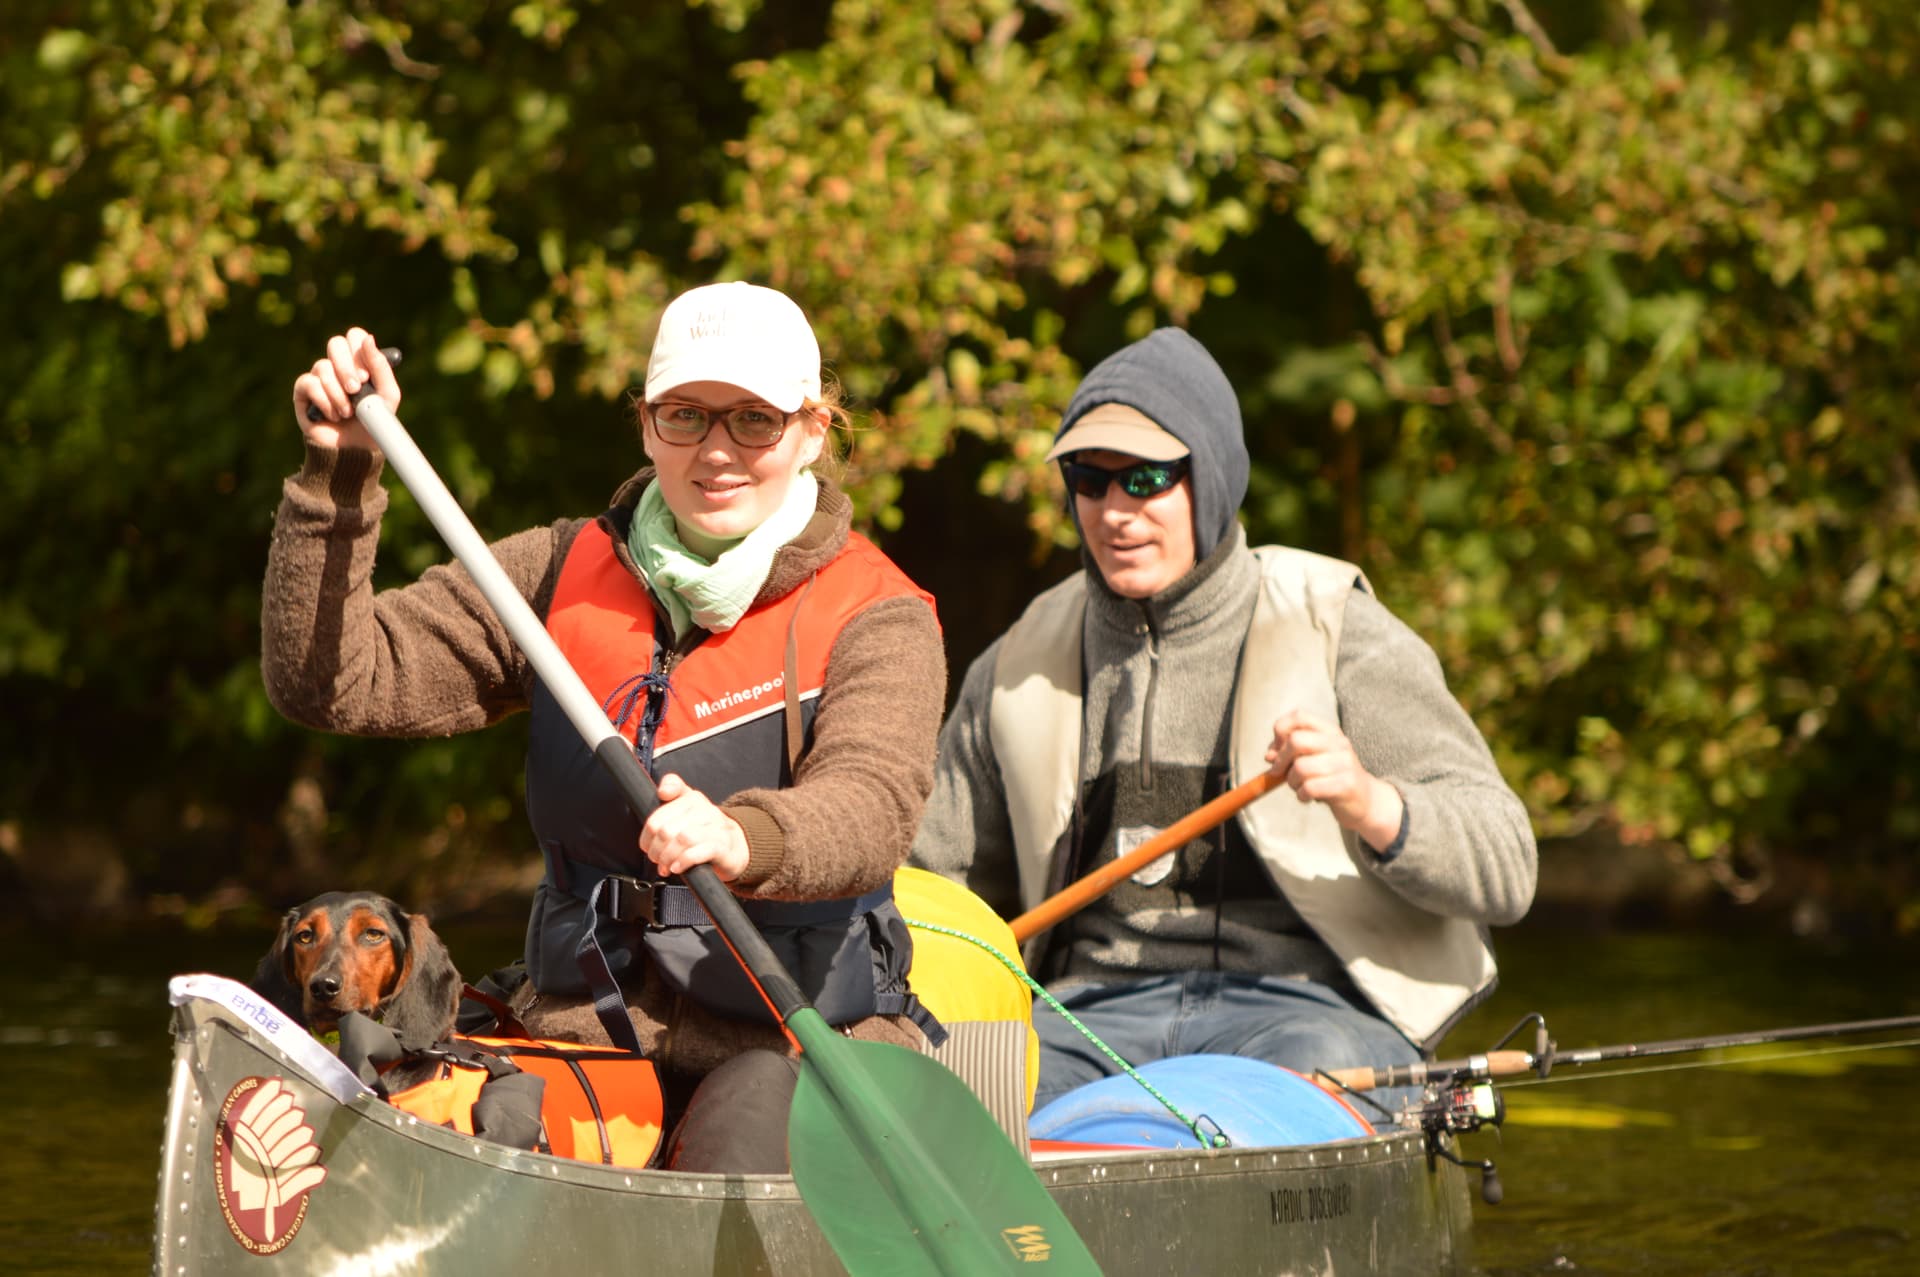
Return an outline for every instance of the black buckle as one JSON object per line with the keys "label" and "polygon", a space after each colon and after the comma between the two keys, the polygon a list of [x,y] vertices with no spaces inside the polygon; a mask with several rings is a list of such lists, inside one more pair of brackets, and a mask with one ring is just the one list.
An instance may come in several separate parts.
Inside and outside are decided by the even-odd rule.
{"label": "black buckle", "polygon": [[657,926],[656,883],[624,874],[608,874],[605,879],[601,896],[603,907],[612,920],[625,923],[639,922],[647,926]]}

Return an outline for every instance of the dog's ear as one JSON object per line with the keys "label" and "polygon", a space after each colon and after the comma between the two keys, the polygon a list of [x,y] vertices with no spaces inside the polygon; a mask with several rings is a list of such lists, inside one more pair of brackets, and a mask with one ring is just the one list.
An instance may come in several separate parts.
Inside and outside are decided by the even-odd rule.
{"label": "dog's ear", "polygon": [[306,1027],[303,996],[293,982],[292,959],[292,936],[296,925],[303,915],[302,907],[295,907],[288,910],[283,917],[275,941],[259,961],[249,986],[300,1025]]}
{"label": "dog's ear", "polygon": [[405,915],[405,947],[401,978],[391,997],[381,1007],[380,1021],[395,1032],[406,1050],[419,1050],[446,1040],[453,1032],[462,980],[447,950],[423,914]]}

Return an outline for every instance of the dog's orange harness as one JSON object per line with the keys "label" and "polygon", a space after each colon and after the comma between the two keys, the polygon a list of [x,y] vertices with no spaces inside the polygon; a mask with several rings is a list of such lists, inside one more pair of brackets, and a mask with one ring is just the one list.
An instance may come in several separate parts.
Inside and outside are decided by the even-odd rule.
{"label": "dog's orange harness", "polygon": [[653,1062],[618,1048],[546,1040],[458,1036],[434,1052],[442,1057],[441,1074],[391,1096],[389,1102],[427,1122],[475,1136],[474,1111],[487,1085],[498,1077],[518,1073],[533,1074],[544,1080],[539,1115],[541,1137],[534,1150],[609,1166],[646,1167],[661,1138],[663,1100]]}

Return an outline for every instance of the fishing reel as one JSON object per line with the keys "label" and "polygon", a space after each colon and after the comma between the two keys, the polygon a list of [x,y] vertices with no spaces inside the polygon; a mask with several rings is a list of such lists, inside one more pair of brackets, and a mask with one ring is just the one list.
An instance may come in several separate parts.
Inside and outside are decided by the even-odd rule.
{"label": "fishing reel", "polygon": [[1462,1079],[1447,1083],[1430,1086],[1430,1093],[1419,1112],[1421,1130],[1432,1138],[1442,1134],[1462,1134],[1475,1132],[1488,1125],[1499,1127],[1505,1118],[1505,1099],[1489,1081]]}
{"label": "fishing reel", "polygon": [[1419,1116],[1430,1161],[1439,1158],[1482,1173],[1481,1196],[1490,1206],[1503,1200],[1504,1192],[1495,1164],[1489,1159],[1464,1159],[1447,1147],[1442,1137],[1475,1132],[1489,1125],[1500,1128],[1506,1113],[1505,1099],[1493,1085],[1493,1057],[1531,1023],[1535,1029],[1535,1051],[1521,1058],[1544,1078],[1550,1070],[1554,1049],[1543,1017],[1535,1012],[1524,1017],[1485,1054],[1464,1062],[1465,1067],[1430,1074]]}
{"label": "fishing reel", "polygon": [[1418,1112],[1430,1164],[1437,1158],[1481,1172],[1481,1197],[1490,1205],[1498,1204],[1505,1196],[1495,1164],[1489,1159],[1464,1159],[1448,1147],[1443,1137],[1475,1132],[1489,1125],[1499,1128],[1505,1118],[1505,1100],[1489,1081],[1465,1078],[1429,1085],[1427,1097]]}

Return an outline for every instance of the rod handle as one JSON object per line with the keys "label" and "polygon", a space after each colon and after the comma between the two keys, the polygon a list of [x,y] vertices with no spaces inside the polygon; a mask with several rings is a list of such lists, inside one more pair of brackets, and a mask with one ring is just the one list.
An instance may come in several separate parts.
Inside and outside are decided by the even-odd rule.
{"label": "rod handle", "polygon": [[1531,1053],[1521,1050],[1499,1050],[1466,1059],[1439,1063],[1421,1063],[1383,1068],[1361,1067],[1318,1071],[1312,1077],[1326,1089],[1363,1092],[1390,1087],[1423,1085],[1429,1081],[1449,1078],[1464,1073],[1485,1077],[1517,1076],[1533,1071],[1537,1061]]}

